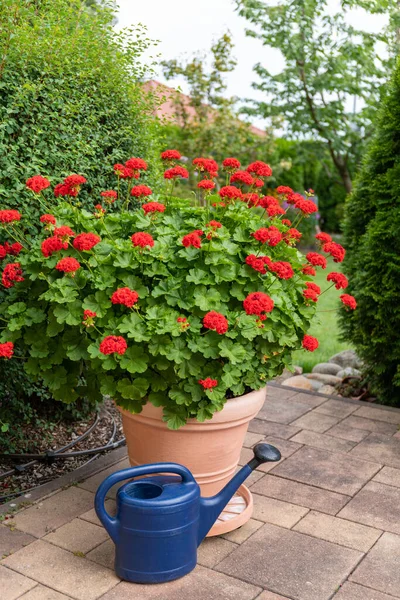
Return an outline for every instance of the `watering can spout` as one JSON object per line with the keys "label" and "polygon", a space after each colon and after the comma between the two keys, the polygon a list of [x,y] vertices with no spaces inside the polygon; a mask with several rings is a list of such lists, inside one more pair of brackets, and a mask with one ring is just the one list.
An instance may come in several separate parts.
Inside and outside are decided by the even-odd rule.
{"label": "watering can spout", "polygon": [[229,501],[241,485],[253,471],[262,463],[279,461],[281,457],[279,450],[273,446],[265,443],[260,443],[253,448],[254,456],[233,478],[219,493],[214,496],[200,499],[200,521],[198,540],[198,545],[201,543]]}

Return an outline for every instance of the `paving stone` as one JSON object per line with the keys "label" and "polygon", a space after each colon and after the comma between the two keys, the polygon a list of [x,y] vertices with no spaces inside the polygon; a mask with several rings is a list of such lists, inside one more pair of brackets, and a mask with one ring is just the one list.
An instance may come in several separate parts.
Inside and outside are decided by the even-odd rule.
{"label": "paving stone", "polygon": [[237,548],[238,545],[221,537],[210,537],[203,540],[198,549],[198,564],[207,567],[213,568],[233,551]]}
{"label": "paving stone", "polygon": [[297,392],[293,390],[289,390],[284,388],[285,387],[277,386],[267,386],[267,398],[276,398],[280,400],[286,400],[290,398],[296,394]]}
{"label": "paving stone", "polygon": [[256,600],[291,600],[286,597],[268,591],[264,591],[260,596],[258,596]]}
{"label": "paving stone", "polygon": [[340,418],[322,414],[314,411],[308,414],[301,417],[293,422],[294,425],[300,427],[301,429],[305,429],[321,433],[325,432],[327,430],[337,423],[340,419]]}
{"label": "paving stone", "polygon": [[[98,473],[87,479],[79,484],[79,487],[95,493],[102,482],[109,475],[115,472],[130,467],[129,459],[126,458],[114,465]],[[107,497],[115,498],[117,490],[121,486],[123,482],[120,482],[108,490]]]}
{"label": "paving stone", "polygon": [[283,458],[287,458],[293,454],[302,447],[302,444],[293,441],[283,440],[279,438],[273,436],[269,436],[265,440],[265,442],[274,446],[278,448]]}
{"label": "paving stone", "polygon": [[101,600],[186,600],[190,597],[194,600],[253,600],[258,597],[261,591],[258,587],[232,578],[225,575],[198,565],[194,571],[182,578],[160,585],[142,585],[123,582],[102,597]]}
{"label": "paving stone", "polygon": [[349,496],[336,493],[307,485],[272,475],[266,475],[252,487],[252,492],[281,500],[286,501],[323,512],[334,515],[348,502]]}
{"label": "paving stone", "polygon": [[249,431],[262,434],[265,436],[269,436],[269,435],[277,437],[277,438],[286,439],[290,438],[301,430],[300,428],[289,425],[280,424],[263,420],[253,419],[249,425]]}
{"label": "paving stone", "polygon": [[368,527],[329,515],[319,513],[315,511],[310,511],[294,528],[294,530],[350,548],[364,552],[367,552],[381,535],[382,531]]}
{"label": "paving stone", "polygon": [[19,600],[72,600],[70,596],[67,596],[49,588],[38,584],[37,586],[19,598]]}
{"label": "paving stone", "polygon": [[269,398],[267,394],[267,399],[264,404],[263,408],[260,411],[257,416],[258,419],[271,421],[285,424],[289,424],[311,410],[310,406],[306,404],[295,402],[286,402],[277,398]]}
{"label": "paving stone", "polygon": [[395,467],[400,467],[400,439],[399,439],[381,434],[371,433],[350,452],[350,454],[368,460]]}
{"label": "paving stone", "polygon": [[81,519],[76,519],[66,524],[44,537],[45,540],[60,547],[73,552],[81,552],[85,554],[103,542],[109,537],[104,528]]}
{"label": "paving stone", "polygon": [[246,523],[244,525],[233,531],[222,535],[223,538],[236,543],[240,544],[250,537],[253,533],[259,529],[264,523],[256,520],[252,518]]}
{"label": "paving stone", "polygon": [[379,465],[354,458],[347,454],[334,454],[327,451],[309,447],[303,447],[276,467],[274,474],[290,479],[347,495],[354,495],[370,479],[376,474],[380,467]]}
{"label": "paving stone", "polygon": [[400,534],[400,489],[398,488],[371,481],[339,512],[337,516],[367,525],[395,533]]}
{"label": "paving stone", "polygon": [[384,466],[377,474],[372,480],[378,482],[396,487],[400,487],[400,470],[390,467]]}
{"label": "paving stone", "polygon": [[351,576],[350,579],[355,582],[366,586],[392,595],[392,596],[400,597],[400,536],[389,533],[385,533],[378,541],[374,547],[364,559]]}
{"label": "paving stone", "polygon": [[94,498],[94,494],[88,491],[73,486],[65,490],[61,491],[38,503],[24,510],[15,516],[14,521],[16,528],[37,537],[41,537],[63,525],[87,510],[93,506]]}
{"label": "paving stone", "polygon": [[393,435],[397,430],[397,425],[392,424],[380,421],[376,421],[358,416],[357,417],[354,413],[348,417],[341,422],[341,425],[344,425],[359,429],[365,430],[369,432],[381,433],[387,435]]}
{"label": "paving stone", "polygon": [[347,425],[342,421],[325,432],[328,435],[350,441],[356,442],[356,443],[361,441],[370,433],[367,431],[362,429],[358,429],[354,427]]}
{"label": "paving stone", "polygon": [[320,412],[334,417],[339,417],[344,418],[355,412],[359,408],[358,404],[354,404],[339,400],[332,399],[328,401],[316,408],[316,412]]}
{"label": "paving stone", "polygon": [[67,551],[42,540],[38,540],[25,548],[6,558],[3,563],[16,571],[33,579],[66,595],[71,594],[78,600],[94,600],[115,586],[120,581],[112,571],[83,558],[79,558]]}
{"label": "paving stone", "polygon": [[334,595],[334,600],[393,600],[393,596],[389,596],[386,594],[381,593],[369,588],[364,587],[354,583],[346,581],[335,596]]}
{"label": "paving stone", "polygon": [[[95,510],[94,508],[78,516],[81,519],[87,521],[96,525],[102,526],[102,525],[96,514]],[[116,504],[115,500],[111,499],[107,499],[105,502],[105,509],[111,516],[115,516],[116,512]]]}
{"label": "paving stone", "polygon": [[108,538],[108,540],[98,546],[86,555],[86,558],[91,560],[96,563],[100,564],[110,569],[114,569],[115,553],[115,546],[112,540]]}
{"label": "paving stone", "polygon": [[5,567],[0,565],[0,582],[1,600],[14,600],[30,589],[37,585],[37,582],[11,570]]}
{"label": "paving stone", "polygon": [[299,600],[328,600],[337,588],[353,569],[362,556],[361,552],[346,548],[290,530],[266,524],[217,566],[217,570],[264,587],[278,594]]}
{"label": "paving stone", "polygon": [[0,559],[16,551],[34,541],[36,538],[30,535],[24,533],[15,529],[12,530],[9,526],[0,525]]}
{"label": "paving stone", "polygon": [[398,425],[400,424],[400,410],[387,410],[382,407],[362,406],[356,411],[355,416],[360,417],[366,418],[374,420],[388,423]]}
{"label": "paving stone", "polygon": [[264,435],[250,432],[247,432],[245,438],[244,443],[244,447],[251,448],[256,444],[262,440],[264,439]]}
{"label": "paving stone", "polygon": [[286,502],[253,493],[253,503],[254,501],[253,517],[257,520],[274,524],[282,527],[289,528],[293,527],[308,511],[308,508],[302,507]]}
{"label": "paving stone", "polygon": [[323,397],[316,395],[308,393],[304,393],[300,392],[301,393],[296,393],[296,395],[287,400],[291,402],[293,401],[308,405],[313,408],[314,408],[324,403],[327,399]]}
{"label": "paving stone", "polygon": [[335,452],[347,452],[354,447],[354,443],[343,439],[333,437],[329,435],[306,430],[303,430],[294,436],[290,441],[297,442],[302,444]]}

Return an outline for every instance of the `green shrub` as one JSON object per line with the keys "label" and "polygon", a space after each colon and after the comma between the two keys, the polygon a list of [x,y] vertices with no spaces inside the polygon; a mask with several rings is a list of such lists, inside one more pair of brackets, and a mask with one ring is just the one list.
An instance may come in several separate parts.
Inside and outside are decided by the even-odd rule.
{"label": "green shrub", "polygon": [[357,298],[358,308],[352,315],[345,315],[341,321],[344,336],[354,344],[365,364],[373,393],[385,404],[400,405],[400,244],[400,62],[399,62],[377,120],[375,134],[365,157],[355,188],[346,205],[345,236],[348,253],[343,267],[350,280],[349,292]]}

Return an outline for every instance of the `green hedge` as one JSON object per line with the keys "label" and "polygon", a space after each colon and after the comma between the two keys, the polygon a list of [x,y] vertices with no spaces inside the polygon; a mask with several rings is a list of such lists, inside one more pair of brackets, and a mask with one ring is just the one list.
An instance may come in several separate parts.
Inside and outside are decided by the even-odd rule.
{"label": "green hedge", "polygon": [[358,304],[357,311],[340,319],[345,338],[351,341],[365,362],[372,390],[382,403],[400,405],[400,214],[400,60],[377,118],[375,133],[365,157],[355,188],[346,205],[345,231],[345,242],[348,252],[343,268],[350,279],[348,292],[356,297]]}

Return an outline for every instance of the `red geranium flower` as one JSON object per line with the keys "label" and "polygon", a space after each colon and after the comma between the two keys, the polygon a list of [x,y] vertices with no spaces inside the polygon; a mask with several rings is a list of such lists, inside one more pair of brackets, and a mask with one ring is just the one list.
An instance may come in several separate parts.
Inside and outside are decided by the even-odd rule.
{"label": "red geranium flower", "polygon": [[7,254],[14,256],[18,256],[24,247],[19,242],[15,242],[12,244],[8,244],[10,243],[6,242],[5,241],[4,248]]}
{"label": "red geranium flower", "polygon": [[22,272],[20,263],[10,263],[5,266],[2,275],[2,283],[4,287],[9,288],[14,287],[14,282],[21,282],[25,280],[22,276]]}
{"label": "red geranium flower", "polygon": [[318,295],[322,294],[321,293],[321,289],[316,283],[312,282],[306,282],[306,286],[307,288],[312,290],[313,291]]}
{"label": "red geranium flower", "polygon": [[264,274],[267,272],[265,267],[265,263],[263,259],[263,257],[257,257],[256,255],[252,254],[248,256],[247,256],[245,260],[246,264],[262,274]]}
{"label": "red geranium flower", "polygon": [[288,194],[293,193],[293,191],[290,187],[286,186],[279,186],[276,188],[276,192],[279,194],[285,195]]}
{"label": "red geranium flower", "polygon": [[228,157],[222,161],[222,165],[225,170],[239,169],[241,165],[240,161],[236,158]]}
{"label": "red geranium flower", "polygon": [[199,183],[197,185],[198,188],[208,190],[214,189],[216,185],[214,182],[208,179],[206,179],[199,181]]}
{"label": "red geranium flower", "polygon": [[0,243],[0,260],[2,260],[7,256],[7,252],[6,248],[2,245]]}
{"label": "red geranium flower", "polygon": [[163,213],[165,210],[165,205],[161,203],[155,202],[150,202],[142,205],[142,208],[146,214],[149,213],[154,212],[158,212]]}
{"label": "red geranium flower", "polygon": [[181,157],[181,155],[179,151],[172,149],[171,150],[167,150],[161,153],[161,156],[162,160],[166,160],[170,161],[175,160],[179,160]]}
{"label": "red geranium flower", "polygon": [[50,186],[50,181],[44,177],[40,175],[37,175],[30,178],[26,181],[26,187],[35,193],[39,193]]}
{"label": "red geranium flower", "polygon": [[228,322],[226,318],[221,314],[215,311],[210,311],[204,316],[203,321],[203,326],[208,329],[216,331],[219,334],[225,334],[228,329]]}
{"label": "red geranium flower", "polygon": [[139,296],[137,292],[127,287],[123,287],[125,288],[120,288],[115,291],[114,292],[111,297],[111,302],[114,304],[121,304],[131,308],[137,303]]}
{"label": "red geranium flower", "polygon": [[137,232],[131,236],[131,239],[133,246],[138,247],[153,247],[154,245],[154,240],[150,234],[143,232]]}
{"label": "red geranium flower", "polygon": [[97,204],[93,207],[99,212],[95,213],[96,218],[101,218],[106,212],[106,211],[102,206],[101,204]]}
{"label": "red geranium flower", "polygon": [[211,389],[217,386],[218,385],[218,381],[209,377],[205,378],[207,379],[202,380],[198,380],[198,383],[203,386],[204,389]]}
{"label": "red geranium flower", "polygon": [[144,197],[149,196],[153,193],[152,192],[151,188],[145,185],[136,185],[138,186],[133,186],[131,190],[131,196],[136,197]]}
{"label": "red geranium flower", "polygon": [[345,249],[339,244],[335,242],[329,242],[323,245],[323,251],[330,254],[333,258],[335,263],[339,263],[343,261],[346,253]]}
{"label": "red geranium flower", "polygon": [[14,351],[14,344],[11,342],[3,342],[5,343],[0,343],[0,358],[10,359],[13,355]]}
{"label": "red geranium flower", "polygon": [[294,276],[294,272],[292,267],[289,262],[281,261],[276,261],[278,262],[273,262],[269,267],[270,270],[276,274],[279,278],[284,279],[289,279],[293,277]]}
{"label": "red geranium flower", "polygon": [[5,209],[7,210],[0,210],[0,223],[10,223],[15,221],[19,221],[21,219],[21,215],[18,210],[8,209],[10,210]]}
{"label": "red geranium flower", "polygon": [[272,171],[271,167],[267,164],[261,161],[255,161],[248,166],[246,170],[250,173],[253,173],[259,177],[269,177],[272,175]]}
{"label": "red geranium flower", "polygon": [[56,236],[52,236],[44,240],[41,245],[41,249],[42,253],[46,258],[51,256],[54,253],[63,249],[68,249],[68,242],[63,242],[60,238]]}
{"label": "red geranium flower", "polygon": [[264,186],[264,182],[260,179],[256,179],[255,178],[254,183],[255,186],[260,188]]}
{"label": "red geranium flower", "polygon": [[56,224],[56,220],[54,216],[50,214],[45,214],[40,217],[40,222],[42,223],[55,225]]}
{"label": "red geranium flower", "polygon": [[130,169],[134,171],[145,170],[147,170],[148,165],[147,164],[143,159],[139,158],[132,157],[125,162],[125,166]]}
{"label": "red geranium flower", "polygon": [[248,295],[243,302],[243,304],[246,314],[253,315],[257,315],[260,317],[265,316],[264,313],[272,312],[274,305],[274,301],[266,294],[262,292],[253,292]]}
{"label": "red geranium flower", "polygon": [[100,352],[105,355],[109,355],[115,353],[122,355],[126,352],[127,348],[127,344],[124,338],[120,336],[108,336],[104,338],[99,347]]}
{"label": "red geranium flower", "polygon": [[113,203],[117,199],[118,195],[116,191],[112,190],[105,190],[107,191],[103,191],[99,194],[103,197],[107,199],[106,202]]}
{"label": "red geranium flower", "polygon": [[63,197],[67,196],[76,197],[78,194],[78,189],[70,186],[64,183],[58,183],[54,188],[54,196],[57,197]]}
{"label": "red geranium flower", "polygon": [[206,223],[206,227],[211,227],[215,229],[221,228],[222,226],[223,225],[219,222],[215,220],[211,220],[207,225]]}
{"label": "red geranium flower", "polygon": [[68,242],[70,237],[74,237],[76,235],[69,226],[62,226],[58,228],[55,228],[53,232],[55,236],[60,238],[64,241]]}
{"label": "red geranium flower", "polygon": [[262,243],[267,243],[271,246],[275,246],[281,241],[283,236],[279,230],[275,226],[271,226],[267,228],[260,228],[255,232],[251,234],[254,238]]}
{"label": "red geranium flower", "polygon": [[77,235],[73,243],[74,248],[80,251],[89,251],[101,241],[101,238],[97,234],[91,233],[82,233]]}
{"label": "red geranium flower", "polygon": [[253,193],[246,193],[240,198],[239,199],[244,201],[245,202],[249,205],[256,206],[262,206],[260,196],[256,193],[252,192]]}
{"label": "red geranium flower", "polygon": [[79,262],[74,258],[70,257],[66,257],[58,261],[58,262],[55,267],[56,269],[65,273],[75,273],[81,266]]}
{"label": "red geranium flower", "polygon": [[205,171],[214,176],[216,176],[216,174],[218,170],[218,165],[215,160],[211,159],[203,158],[196,158],[192,161],[196,169],[202,172]]}
{"label": "red geranium flower", "polygon": [[275,197],[266,195],[260,199],[260,206],[265,209],[272,207],[280,206],[278,201]]}
{"label": "red geranium flower", "polygon": [[320,232],[322,233],[318,233],[315,237],[317,240],[324,244],[332,241],[332,239],[330,235],[326,233]]}
{"label": "red geranium flower", "polygon": [[317,302],[318,298],[318,294],[313,290],[308,288],[303,291],[303,296],[308,300],[310,300],[314,302]]}
{"label": "red geranium flower", "polygon": [[76,174],[71,174],[64,179],[64,183],[66,186],[71,188],[75,190],[75,189],[79,188],[79,186],[87,182],[86,178],[80,175]]}
{"label": "red geranium flower", "polygon": [[230,183],[236,183],[234,182],[240,183],[251,186],[254,182],[254,179],[250,173],[246,171],[237,171],[231,176],[230,181]]}
{"label": "red geranium flower", "polygon": [[348,280],[346,276],[344,274],[336,272],[332,272],[328,274],[327,279],[328,282],[331,281],[335,284],[335,288],[339,290],[340,289],[345,289],[348,285]]}
{"label": "red geranium flower", "polygon": [[271,218],[275,216],[285,214],[285,211],[281,206],[277,205],[272,205],[267,208],[267,212],[269,216]]}
{"label": "red geranium flower", "polygon": [[281,222],[283,224],[289,227],[290,227],[292,223],[291,222],[289,219],[282,219]]}
{"label": "red geranium flower", "polygon": [[186,247],[192,246],[196,248],[200,248],[201,246],[201,240],[200,235],[204,234],[201,230],[197,230],[195,231],[184,236],[183,236],[182,240],[182,244]]}
{"label": "red geranium flower", "polygon": [[307,200],[302,198],[301,200],[299,199],[295,204],[295,208],[299,209],[300,210],[305,214],[312,214],[318,211],[318,209],[315,203],[311,200]]}
{"label": "red geranium flower", "polygon": [[307,275],[311,276],[315,276],[316,275],[316,271],[311,265],[307,265],[302,268],[302,272]]}
{"label": "red geranium flower", "polygon": [[234,200],[235,199],[242,199],[243,195],[241,191],[237,188],[233,186],[228,185],[221,188],[218,193],[219,194],[221,198],[226,198]]}
{"label": "red geranium flower", "polygon": [[94,327],[94,318],[98,315],[94,312],[89,310],[84,310],[83,315],[83,319],[82,324],[86,327]]}
{"label": "red geranium flower", "polygon": [[318,340],[316,338],[309,335],[304,335],[302,342],[302,344],[303,348],[311,352],[315,351],[318,348],[319,344]]}
{"label": "red geranium flower", "polygon": [[287,193],[286,198],[286,202],[289,204],[295,204],[300,201],[302,201],[305,199],[304,198],[301,194],[293,192],[289,193]]}
{"label": "red geranium flower", "polygon": [[325,257],[319,254],[314,252],[311,252],[306,255],[307,262],[308,261],[311,265],[316,266],[321,266],[324,270],[327,266],[327,261]]}
{"label": "red geranium flower", "polygon": [[342,294],[340,297],[341,300],[344,305],[349,307],[350,309],[355,310],[357,306],[357,304],[356,300],[352,295],[346,294]]}
{"label": "red geranium flower", "polygon": [[139,178],[139,174],[134,172],[131,168],[129,168],[122,164],[118,163],[114,165],[114,171],[116,175],[122,179],[133,178],[137,179]]}
{"label": "red geranium flower", "polygon": [[164,178],[167,179],[174,179],[179,177],[182,178],[188,178],[189,174],[188,170],[181,166],[176,166],[169,169],[164,172]]}

